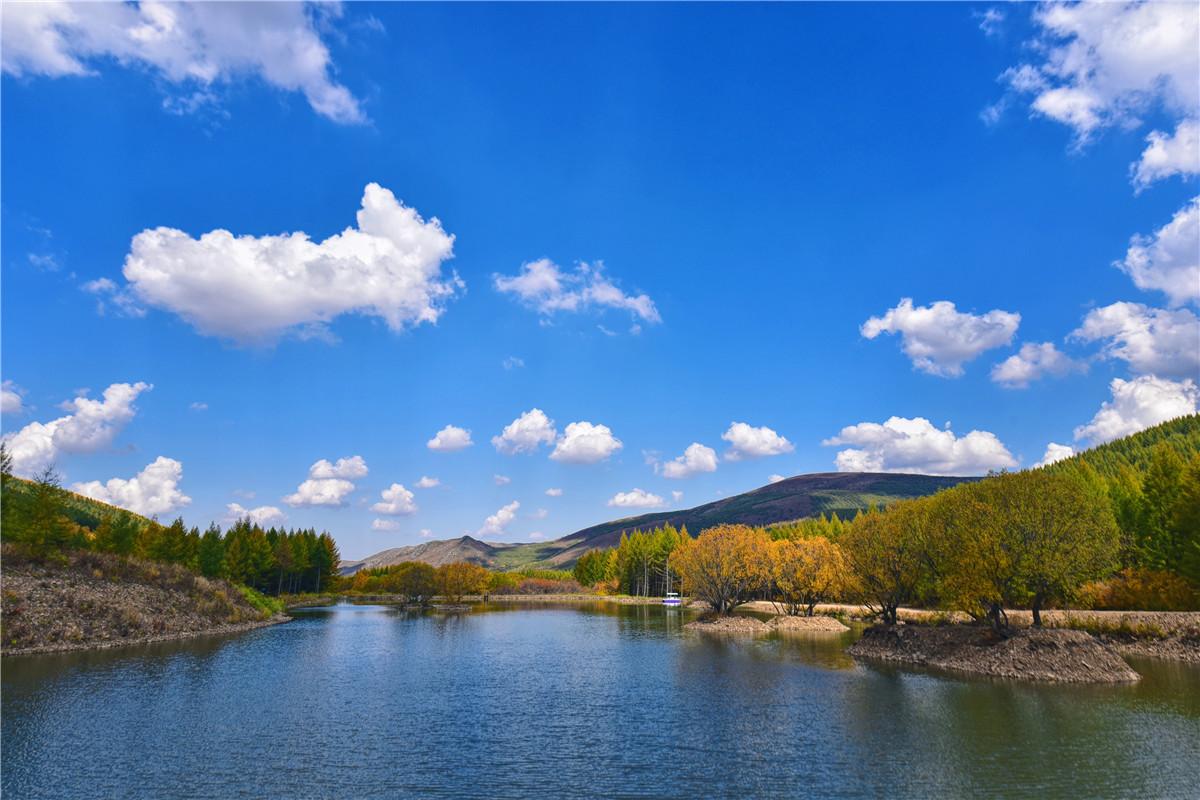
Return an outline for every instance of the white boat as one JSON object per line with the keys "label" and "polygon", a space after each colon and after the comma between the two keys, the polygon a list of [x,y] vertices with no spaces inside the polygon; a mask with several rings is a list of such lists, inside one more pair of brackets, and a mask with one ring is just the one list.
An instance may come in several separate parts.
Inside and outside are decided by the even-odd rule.
{"label": "white boat", "polygon": [[667,592],[662,601],[663,606],[681,606],[681,599],[679,593],[675,592]]}

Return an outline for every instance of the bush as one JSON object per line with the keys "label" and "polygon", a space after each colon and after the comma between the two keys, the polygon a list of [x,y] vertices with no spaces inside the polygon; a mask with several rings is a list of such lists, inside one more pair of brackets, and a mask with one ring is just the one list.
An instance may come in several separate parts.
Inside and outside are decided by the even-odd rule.
{"label": "bush", "polygon": [[258,610],[264,619],[284,612],[284,602],[276,598],[267,596],[245,585],[237,585],[237,589],[248,603]]}
{"label": "bush", "polygon": [[1090,582],[1081,588],[1079,595],[1082,607],[1106,610],[1184,611],[1200,610],[1200,590],[1184,578],[1166,571],[1128,568],[1108,580]]}

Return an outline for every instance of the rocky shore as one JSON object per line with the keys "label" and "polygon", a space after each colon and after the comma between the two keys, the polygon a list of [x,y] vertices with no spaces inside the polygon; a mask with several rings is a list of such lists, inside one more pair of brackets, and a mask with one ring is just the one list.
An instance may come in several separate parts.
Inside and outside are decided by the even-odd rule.
{"label": "rocky shore", "polygon": [[768,625],[774,630],[784,632],[802,632],[843,633],[849,631],[849,627],[833,617],[818,615],[810,616],[797,616],[785,615],[775,617],[769,621]]}
{"label": "rocky shore", "polygon": [[44,563],[20,559],[5,551],[2,590],[2,627],[0,631],[0,653],[11,655],[103,648],[207,635],[233,633],[287,621],[288,617],[252,606],[235,586],[224,581],[206,579],[179,566],[153,563],[89,552],[71,553],[64,561]]}
{"label": "rocky shore", "polygon": [[894,626],[877,625],[867,629],[862,637],[846,651],[854,657],[943,669],[968,674],[999,678],[1067,683],[1125,683],[1139,680],[1139,676],[1112,647],[1082,630],[1017,628],[1007,636],[999,636],[988,628],[965,625],[926,626],[901,624]]}
{"label": "rocky shore", "polygon": [[737,634],[760,634],[769,632],[770,628],[767,624],[754,617],[735,615],[706,615],[684,625],[684,629],[706,633]]}

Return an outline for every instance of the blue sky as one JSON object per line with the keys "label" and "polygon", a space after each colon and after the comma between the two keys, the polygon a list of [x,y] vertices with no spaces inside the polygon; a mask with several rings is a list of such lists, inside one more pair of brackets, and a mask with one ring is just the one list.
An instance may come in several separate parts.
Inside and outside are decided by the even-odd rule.
{"label": "blue sky", "polygon": [[[794,474],[843,468],[972,474],[1042,462],[1050,443],[1078,449],[1196,409],[1200,367],[1196,7],[920,5],[401,5],[142,6],[4,10],[2,214],[4,433],[26,473],[53,462],[69,486],[134,509],[200,525],[254,508],[267,520],[331,530],[346,556],[467,532],[503,542],[556,537],[593,523],[658,507],[692,506]],[[473,445],[451,452],[426,445],[448,424],[469,430]],[[520,436],[491,441],[532,409]]]}

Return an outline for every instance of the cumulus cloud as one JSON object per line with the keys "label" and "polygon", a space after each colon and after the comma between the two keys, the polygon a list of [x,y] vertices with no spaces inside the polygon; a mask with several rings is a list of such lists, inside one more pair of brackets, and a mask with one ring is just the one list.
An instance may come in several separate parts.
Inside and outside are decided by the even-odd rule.
{"label": "cumulus cloud", "polygon": [[537,407],[525,412],[504,428],[501,434],[493,437],[491,441],[496,450],[504,454],[530,453],[536,451],[541,444],[549,445],[555,443],[556,431],[553,421]]}
{"label": "cumulus cloud", "polygon": [[152,388],[150,384],[139,382],[134,384],[120,383],[110,385],[104,392],[101,401],[81,395],[61,405],[71,413],[45,423],[32,422],[15,433],[6,434],[3,439],[12,458],[14,472],[19,475],[30,476],[53,464],[61,454],[95,452],[108,446],[136,413],[134,402],[141,393]]}
{"label": "cumulus cloud", "polygon": [[433,488],[440,485],[439,479],[427,476],[423,476],[416,482],[415,486],[422,489]]}
{"label": "cumulus cloud", "polygon": [[453,452],[467,448],[473,444],[469,430],[452,425],[447,425],[425,444],[429,450],[444,452]]}
{"label": "cumulus cloud", "polygon": [[23,390],[11,380],[4,380],[0,385],[0,413],[7,414],[19,414],[24,411],[23,398]]}
{"label": "cumulus cloud", "polygon": [[451,257],[454,237],[445,233],[437,217],[426,222],[415,210],[402,204],[390,191],[372,182],[365,187],[356,225],[317,243],[302,232],[257,237],[216,229],[195,239],[183,231],[164,227],[144,230],[133,238],[123,269],[130,290],[140,303],[178,314],[202,334],[226,338],[241,344],[269,344],[288,332],[304,338],[329,337],[328,323],[342,314],[354,313],[381,318],[392,331],[438,320],[445,303],[462,284],[456,276],[444,278],[441,263]]}
{"label": "cumulus cloud", "polygon": [[639,488],[635,488],[628,492],[619,492],[608,501],[607,505],[611,507],[638,508],[654,508],[661,507],[666,504],[663,498]]}
{"label": "cumulus cloud", "polygon": [[647,294],[627,295],[605,276],[602,261],[591,265],[581,262],[573,272],[567,272],[548,259],[541,259],[523,264],[517,275],[511,276],[493,275],[494,286],[498,292],[512,295],[528,306],[547,316],[559,312],[577,312],[592,308],[609,308],[627,311],[636,318],[649,323],[661,322],[661,318],[651,298]]}
{"label": "cumulus cloud", "polygon": [[715,472],[718,466],[718,460],[716,451],[702,444],[694,442],[685,449],[684,454],[670,461],[656,464],[656,471],[666,478],[673,479],[681,479],[690,477],[696,474]]}
{"label": "cumulus cloud", "polygon": [[1056,462],[1073,456],[1075,452],[1071,446],[1050,442],[1047,447],[1041,460],[1032,466],[1035,468],[1047,466]]}
{"label": "cumulus cloud", "polygon": [[1006,71],[1002,78],[1015,92],[1032,96],[1032,112],[1065,124],[1074,131],[1076,146],[1084,145],[1099,130],[1113,126],[1129,129],[1141,127],[1143,115],[1162,111],[1179,123],[1173,136],[1156,130],[1148,137],[1149,145],[1131,171],[1134,184],[1139,188],[1168,175],[1195,174],[1200,157],[1197,153],[1196,122],[1200,109],[1200,50],[1195,45],[1200,36],[1200,7],[1193,3],[1050,3],[1040,6],[1032,16],[1041,36],[1027,51],[1039,55],[1038,63],[1024,63]]}
{"label": "cumulus cloud", "polygon": [[1175,175],[1188,176],[1200,173],[1200,123],[1195,119],[1185,119],[1178,124],[1174,133],[1169,135],[1161,131],[1153,131],[1146,137],[1147,145],[1139,160],[1130,167],[1131,179],[1138,193],[1154,182]]}
{"label": "cumulus cloud", "polygon": [[1071,372],[1084,369],[1085,365],[1070,358],[1057,349],[1052,342],[1025,343],[1016,354],[995,365],[991,373],[991,380],[1007,388],[1026,388],[1032,382],[1046,375],[1061,377]]}
{"label": "cumulus cloud", "polygon": [[148,70],[177,90],[163,105],[174,112],[193,110],[216,100],[215,88],[248,77],[284,91],[301,93],[315,112],[341,124],[365,122],[359,102],[348,89],[334,80],[332,58],[318,31],[316,19],[329,20],[329,13],[320,14],[300,3],[142,3],[4,3],[2,11],[2,69],[12,76],[95,76],[97,64],[113,61],[123,66]]}
{"label": "cumulus cloud", "polygon": [[71,491],[147,516],[168,514],[191,503],[191,499],[177,488],[183,473],[182,464],[176,460],[160,456],[131,479],[112,478],[105,483],[94,481],[71,485]]}
{"label": "cumulus cloud", "polygon": [[1134,235],[1124,260],[1114,264],[1129,275],[1138,288],[1148,291],[1161,291],[1167,296],[1169,305],[1175,307],[1191,302],[1200,304],[1200,197],[1196,197],[1175,214],[1171,221],[1150,236]]}
{"label": "cumulus cloud", "polygon": [[1022,319],[1019,314],[995,309],[982,315],[958,312],[953,302],[938,301],[929,306],[914,307],[911,298],[903,298],[895,308],[888,310],[882,317],[871,317],[860,328],[861,335],[871,340],[884,333],[902,335],[902,348],[918,370],[942,377],[957,377],[963,375],[963,365],[989,349],[1009,345]]}
{"label": "cumulus cloud", "polygon": [[733,461],[784,454],[794,450],[792,443],[768,427],[764,426],[755,428],[744,422],[733,422],[721,438],[731,444],[724,456],[726,460]]}
{"label": "cumulus cloud", "polygon": [[495,536],[503,534],[506,528],[515,518],[520,505],[519,501],[514,501],[499,509],[495,514],[489,516],[476,534],[480,536]]}
{"label": "cumulus cloud", "polygon": [[381,492],[381,501],[377,502],[371,506],[371,510],[380,514],[396,516],[411,515],[418,510],[413,493],[401,484],[395,483]]}
{"label": "cumulus cloud", "polygon": [[982,12],[972,12],[972,16],[979,20],[979,29],[987,36],[995,36],[1000,34],[1005,15],[999,8],[993,7],[987,9]]}
{"label": "cumulus cloud", "polygon": [[390,519],[385,519],[377,518],[372,521],[371,525],[372,531],[391,532],[398,531],[401,526],[398,520]]}
{"label": "cumulus cloud", "polygon": [[308,478],[299,485],[296,492],[283,498],[283,502],[294,507],[341,507],[345,505],[345,498],[355,490],[355,484],[351,481],[368,475],[368,470],[365,460],[358,455],[339,459],[334,463],[321,458],[310,467]]}
{"label": "cumulus cloud", "polygon": [[607,426],[584,421],[568,423],[564,432],[557,440],[554,450],[550,454],[551,459],[565,463],[590,464],[605,460],[623,447],[622,442],[614,436]]}
{"label": "cumulus cloud", "polygon": [[277,507],[265,505],[254,508],[246,508],[235,502],[226,505],[227,513],[225,519],[227,523],[233,523],[243,519],[248,519],[253,523],[262,526],[270,526],[286,521],[286,514]]}
{"label": "cumulus cloud", "polygon": [[563,490],[560,488],[549,488],[545,490],[545,495],[552,497],[561,497],[563,494]]}
{"label": "cumulus cloud", "polygon": [[822,442],[827,446],[853,445],[853,447],[839,451],[834,459],[839,472],[887,472],[944,475],[966,475],[986,473],[991,470],[1017,467],[1017,461],[993,433],[974,430],[959,438],[949,428],[937,429],[925,418],[905,418],[892,416],[883,424],[867,422],[845,427],[838,435]]}
{"label": "cumulus cloud", "polygon": [[1103,403],[1100,409],[1089,423],[1075,428],[1074,438],[1095,445],[1129,435],[1177,417],[1196,413],[1200,395],[1195,382],[1189,379],[1178,382],[1149,375],[1130,380],[1114,379],[1110,385],[1112,399]]}
{"label": "cumulus cloud", "polygon": [[1188,309],[1169,310],[1149,308],[1137,303],[1119,302],[1089,312],[1080,327],[1071,333],[1072,338],[1086,342],[1105,341],[1102,351],[1103,357],[1126,361],[1134,374],[1149,374],[1171,377],[1191,377],[1200,374],[1200,320]]}
{"label": "cumulus cloud", "polygon": [[511,479],[507,476],[499,474],[493,474],[493,481],[496,486],[502,486],[507,485],[511,483]]}
{"label": "cumulus cloud", "polygon": [[773,484],[781,481],[786,480],[786,476],[778,474],[770,474],[768,478],[769,483]]}
{"label": "cumulus cloud", "polygon": [[129,287],[121,287],[109,278],[101,278],[84,282],[80,287],[83,291],[96,296],[96,312],[103,317],[111,310],[119,317],[141,318],[145,316],[145,310],[138,302]]}
{"label": "cumulus cloud", "polygon": [[677,504],[683,499],[684,493],[678,490],[673,490],[671,493],[672,497],[672,501]]}

